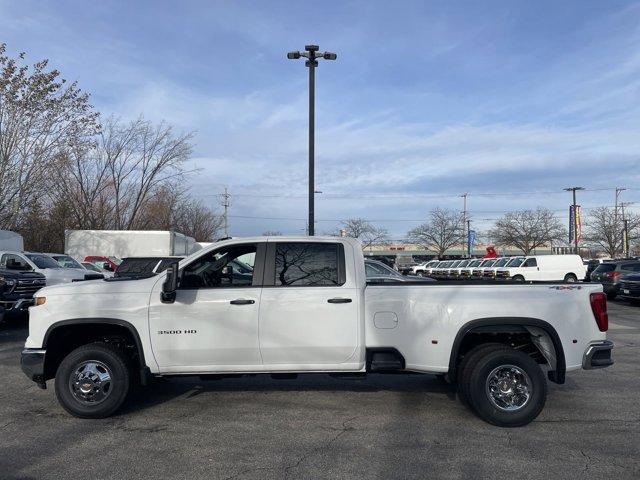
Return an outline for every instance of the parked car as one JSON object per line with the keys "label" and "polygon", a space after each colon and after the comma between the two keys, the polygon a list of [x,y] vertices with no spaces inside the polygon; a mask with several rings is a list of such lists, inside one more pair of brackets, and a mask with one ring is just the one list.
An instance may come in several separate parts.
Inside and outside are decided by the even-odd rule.
{"label": "parked car", "polygon": [[8,268],[14,270],[31,271],[41,273],[46,277],[47,285],[53,285],[81,280],[85,280],[85,276],[89,273],[84,269],[75,269],[63,268],[52,258],[47,254],[31,252],[10,252],[0,252],[0,268]]}
{"label": "parked car", "polygon": [[515,260],[504,267],[498,268],[496,272],[496,278],[512,280],[516,282],[533,281],[562,281],[568,283],[574,283],[585,277],[586,269],[579,255],[535,255],[533,256],[526,256],[522,262]]}
{"label": "parked car", "polygon": [[619,287],[619,281],[624,274],[635,272],[640,272],[640,262],[635,260],[625,261],[610,261],[602,263],[591,273],[591,281],[593,282],[602,284],[605,293],[608,299],[612,300],[617,296]]}
{"label": "parked car", "polygon": [[167,257],[128,257],[123,259],[114,274],[114,278],[145,278],[156,275],[164,270],[173,263],[177,263],[184,257],[178,256],[171,256]]}
{"label": "parked car", "polygon": [[84,258],[84,262],[89,262],[100,268],[114,273],[118,266],[122,261],[120,258],[113,256],[87,256]]}
{"label": "parked car", "polygon": [[469,265],[472,261],[472,259],[464,259],[466,260],[461,260],[455,263],[448,271],[448,276],[451,278],[456,279],[460,278],[461,270]]}
{"label": "parked car", "polygon": [[[497,426],[514,427],[528,424],[544,409],[548,380],[562,384],[567,372],[612,366],[612,343],[606,339],[608,323],[606,298],[599,285],[585,284],[578,289],[551,288],[547,285],[440,285],[436,282],[367,285],[361,244],[357,240],[337,237],[258,237],[219,242],[175,264],[156,276],[138,280],[87,282],[42,289],[30,311],[29,334],[21,358],[23,372],[41,388],[54,377],[56,397],[66,412],[81,418],[104,418],[120,409],[135,381],[145,384],[152,376],[323,372],[327,373],[404,372],[440,374],[459,384],[458,393],[479,417]],[[253,275],[241,284],[233,284],[225,270],[232,261],[251,254]]]}
{"label": "parked car", "polygon": [[47,254],[52,258],[63,268],[65,268],[83,271],[85,280],[98,279],[102,279],[106,277],[100,272],[97,272],[92,269],[88,269],[80,263],[71,257],[67,255],[63,254]]}
{"label": "parked car", "polygon": [[410,282],[433,282],[434,280],[426,277],[410,275],[403,275],[381,262],[367,259],[365,262],[365,271],[367,282],[379,283]]}
{"label": "parked car", "polygon": [[80,262],[83,267],[93,272],[102,274],[104,278],[111,278],[114,276],[114,272],[104,269],[102,269],[96,265],[90,262]]}
{"label": "parked car", "polygon": [[496,272],[498,268],[506,266],[513,257],[503,257],[499,258],[489,266],[483,269],[483,279],[494,279],[496,275]]}
{"label": "parked car", "polygon": [[621,276],[618,284],[618,288],[617,295],[624,299],[633,302],[631,303],[636,303],[640,302],[640,273],[629,273]]}
{"label": "parked car", "polygon": [[471,279],[482,279],[483,277],[484,269],[492,266],[498,259],[496,258],[492,258],[488,259],[484,259],[477,267],[472,270]]}
{"label": "parked car", "polygon": [[610,261],[613,259],[591,259],[586,261],[586,265],[587,269],[584,281],[587,282],[591,281],[591,275],[594,270],[601,264],[608,261]]}
{"label": "parked car", "polygon": [[41,273],[19,269],[0,267],[0,308],[7,316],[17,312],[23,312],[33,304],[33,296],[37,291],[46,286],[46,277]]}
{"label": "parked car", "polygon": [[473,259],[472,261],[468,263],[465,267],[461,268],[460,269],[459,277],[462,279],[467,279],[471,277],[473,272],[474,268],[478,267],[484,260],[482,259]]}
{"label": "parked car", "polygon": [[441,261],[437,266],[433,268],[431,276],[436,277],[443,277],[447,274],[445,273],[449,266],[453,264],[453,261],[449,260],[445,260],[447,261]]}
{"label": "parked car", "polygon": [[410,274],[421,276],[426,276],[432,270],[430,269],[441,263],[437,260],[430,260],[432,261],[425,262],[416,266],[412,267],[410,270]]}

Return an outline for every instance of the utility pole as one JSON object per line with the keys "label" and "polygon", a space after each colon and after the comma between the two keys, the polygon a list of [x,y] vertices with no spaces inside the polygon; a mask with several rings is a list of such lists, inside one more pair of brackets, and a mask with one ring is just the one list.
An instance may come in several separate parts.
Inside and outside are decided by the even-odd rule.
{"label": "utility pole", "polygon": [[302,57],[306,58],[305,66],[309,68],[309,174],[308,197],[309,204],[308,225],[308,235],[313,237],[315,228],[314,209],[314,203],[315,189],[314,185],[315,179],[315,82],[315,69],[318,65],[317,59],[322,58],[328,60],[336,60],[337,54],[330,52],[319,52],[319,47],[316,45],[305,45],[305,52],[296,51],[287,53],[287,59],[298,59]]}
{"label": "utility pole", "polygon": [[625,217],[625,208],[633,204],[635,202],[621,202],[620,205],[622,214],[623,230],[622,232],[623,236],[623,253],[627,259],[630,255],[629,242],[628,220]]}
{"label": "utility pole", "polygon": [[[617,251],[617,249],[618,221],[618,202],[619,196],[622,191],[626,190],[626,188],[622,187],[616,187],[615,191],[615,195],[614,218],[614,233],[616,237],[614,244]],[[615,252],[614,252],[614,258],[615,256]],[[623,242],[624,244],[624,239]]]}
{"label": "utility pole", "polygon": [[224,193],[220,196],[222,196],[222,205],[224,209],[223,217],[224,223],[224,236],[225,238],[229,237],[228,230],[228,215],[229,201],[230,195],[228,191],[227,187],[224,187]]}
{"label": "utility pole", "polygon": [[471,220],[467,219],[469,220],[466,220],[467,228],[467,257],[471,259],[471,251],[472,249],[470,233],[471,232],[470,227]]}
{"label": "utility pole", "polygon": [[463,234],[462,236],[464,240],[465,238],[468,245],[468,229],[465,236],[465,228],[467,225],[467,199],[468,193],[466,192],[463,194],[459,196],[464,199],[463,208],[463,216],[462,220],[463,226]]}
{"label": "utility pole", "polygon": [[578,238],[578,220],[576,198],[576,191],[585,189],[582,187],[569,187],[564,189],[566,191],[571,191],[573,195],[573,227],[574,253],[579,255]]}

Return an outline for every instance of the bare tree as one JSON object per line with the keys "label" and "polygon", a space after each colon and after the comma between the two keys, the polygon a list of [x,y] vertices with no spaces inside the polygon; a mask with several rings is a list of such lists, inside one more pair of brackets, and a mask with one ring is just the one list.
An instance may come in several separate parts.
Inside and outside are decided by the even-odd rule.
{"label": "bare tree", "polygon": [[183,178],[185,173],[184,164],[192,152],[191,142],[193,133],[174,135],[171,126],[163,122],[156,125],[141,118],[124,125],[118,120],[113,118],[109,119],[103,129],[98,149],[100,155],[104,156],[113,191],[114,207],[114,228],[119,229],[133,229],[138,227],[140,212],[157,188],[169,182]]}
{"label": "bare tree", "polygon": [[198,241],[212,241],[220,237],[223,224],[223,216],[217,213],[200,201],[192,198],[184,188],[180,189],[177,185],[164,185],[158,189],[151,199],[144,205],[139,214],[140,229],[174,230],[194,238]]}
{"label": "bare tree", "polygon": [[373,245],[385,243],[388,239],[388,231],[383,228],[375,226],[365,219],[361,218],[351,218],[341,222],[341,229],[344,233],[345,236],[359,239],[362,242],[363,248],[367,248]]}
{"label": "bare tree", "polygon": [[43,60],[32,65],[20,65],[26,56],[23,52],[16,58],[10,58],[6,53],[6,44],[0,44],[0,225],[5,228],[16,228],[21,214],[27,207],[45,196],[51,183],[51,171],[59,166],[60,152],[70,147],[87,144],[99,130],[98,115],[89,103],[89,95],[78,88],[76,83],[67,84],[57,70],[47,70],[48,60]]}
{"label": "bare tree", "polygon": [[536,248],[548,244],[553,241],[567,239],[567,231],[551,210],[543,208],[539,208],[535,210],[526,210],[510,212],[495,222],[494,228],[490,230],[489,235],[496,245],[503,246],[512,246],[517,248],[527,255]]}
{"label": "bare tree", "polygon": [[428,221],[409,231],[408,236],[410,240],[422,246],[428,250],[435,251],[440,258],[450,248],[463,243],[463,218],[459,213],[451,210],[445,210],[437,208],[429,213],[429,217]]}
{"label": "bare tree", "polygon": [[[624,224],[621,214],[616,215],[613,208],[607,207],[599,207],[591,210],[587,218],[584,239],[594,245],[604,250],[610,257],[615,258],[618,253],[622,252],[624,248],[623,241],[623,234]],[[629,233],[629,241],[632,242],[640,238],[640,216],[635,214],[626,212],[624,217],[627,221]]]}

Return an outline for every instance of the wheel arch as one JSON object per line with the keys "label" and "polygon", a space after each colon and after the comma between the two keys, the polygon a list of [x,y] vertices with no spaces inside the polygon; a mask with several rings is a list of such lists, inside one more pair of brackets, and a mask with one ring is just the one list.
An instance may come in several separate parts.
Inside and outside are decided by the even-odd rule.
{"label": "wheel arch", "polygon": [[448,375],[451,378],[455,378],[457,373],[458,359],[463,341],[469,334],[485,332],[500,333],[510,333],[528,331],[525,327],[535,327],[544,331],[550,339],[554,347],[556,359],[556,368],[548,373],[549,379],[555,383],[561,384],[565,382],[566,368],[566,364],[563,346],[558,333],[552,325],[545,321],[537,318],[525,317],[489,317],[472,320],[468,322],[461,327],[455,337],[450,355]]}
{"label": "wheel arch", "polygon": [[[142,382],[146,384],[146,378],[150,375],[150,371],[146,363],[144,349],[137,329],[129,322],[124,320],[111,318],[75,318],[54,323],[48,327],[43,339],[42,347],[49,353],[50,347],[49,342],[59,334],[76,331],[83,329],[88,326],[105,326],[114,331],[120,330],[124,330],[131,336],[136,349],[137,361],[141,375]],[[45,360],[45,369],[46,367],[46,358]]]}

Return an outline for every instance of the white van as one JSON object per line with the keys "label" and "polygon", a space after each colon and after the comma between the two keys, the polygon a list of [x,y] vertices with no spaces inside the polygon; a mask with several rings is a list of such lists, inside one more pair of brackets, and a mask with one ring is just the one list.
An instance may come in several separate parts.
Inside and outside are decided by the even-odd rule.
{"label": "white van", "polygon": [[538,255],[534,256],[518,257],[522,261],[512,261],[505,267],[496,269],[496,278],[501,279],[510,279],[517,282],[530,281],[563,281],[569,283],[577,282],[580,279],[584,279],[586,272],[586,267],[579,255]]}

